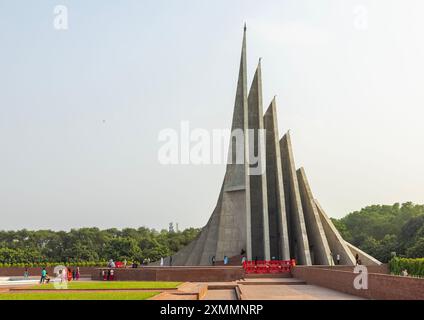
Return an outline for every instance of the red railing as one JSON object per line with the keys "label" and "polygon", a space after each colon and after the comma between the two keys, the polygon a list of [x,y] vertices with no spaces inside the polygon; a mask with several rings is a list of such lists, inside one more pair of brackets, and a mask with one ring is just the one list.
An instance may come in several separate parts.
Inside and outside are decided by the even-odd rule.
{"label": "red railing", "polygon": [[265,261],[244,261],[243,266],[245,273],[250,274],[260,274],[283,273],[288,273],[291,271],[291,267],[296,265],[295,260],[283,261],[279,260]]}

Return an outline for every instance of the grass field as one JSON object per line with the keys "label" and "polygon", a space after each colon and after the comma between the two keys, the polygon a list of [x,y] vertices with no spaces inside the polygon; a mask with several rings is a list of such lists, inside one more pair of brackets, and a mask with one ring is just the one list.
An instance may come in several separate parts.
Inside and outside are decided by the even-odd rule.
{"label": "grass field", "polygon": [[150,298],[160,293],[158,292],[86,292],[76,293],[74,292],[68,293],[61,291],[60,292],[30,293],[10,293],[0,294],[0,300],[145,300]]}
{"label": "grass field", "polygon": [[[120,282],[116,281],[108,282],[109,281],[101,282],[96,282],[72,282],[68,283],[68,289],[75,290],[92,290],[97,289],[101,290],[108,289],[123,289],[121,290],[130,289],[173,289],[178,287],[182,283],[178,282]],[[29,289],[45,290],[50,289],[55,289],[54,284],[50,284],[46,285],[35,285]]]}

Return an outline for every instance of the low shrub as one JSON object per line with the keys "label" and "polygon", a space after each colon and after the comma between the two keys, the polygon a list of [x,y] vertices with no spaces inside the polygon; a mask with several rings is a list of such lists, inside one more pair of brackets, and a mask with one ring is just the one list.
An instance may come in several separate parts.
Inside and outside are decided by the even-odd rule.
{"label": "low shrub", "polygon": [[401,274],[403,270],[407,270],[409,276],[410,275],[411,276],[424,277],[424,258],[419,258],[415,259],[409,258],[403,258],[395,257],[389,262],[390,272],[393,274],[397,275],[401,275]]}

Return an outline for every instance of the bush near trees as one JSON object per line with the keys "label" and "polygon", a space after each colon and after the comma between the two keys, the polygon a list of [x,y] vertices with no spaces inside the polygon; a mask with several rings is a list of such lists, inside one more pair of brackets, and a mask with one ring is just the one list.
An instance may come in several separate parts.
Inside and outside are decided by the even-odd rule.
{"label": "bush near trees", "polygon": [[173,254],[191,242],[198,234],[200,230],[192,228],[179,232],[158,231],[142,227],[137,229],[128,228],[121,230],[116,229],[100,230],[96,228],[90,228],[74,229],[68,232],[47,230],[35,231],[22,230],[18,231],[0,231],[0,267],[21,266],[54,266],[60,264],[77,264],[81,266],[105,266],[109,259],[141,262],[146,259],[153,261]]}
{"label": "bush near trees", "polygon": [[395,257],[390,261],[389,265],[391,273],[397,275],[401,275],[403,270],[407,270],[409,276],[424,277],[424,258],[416,259],[403,258]]}
{"label": "bush near trees", "polygon": [[332,219],[336,227],[340,232],[344,239],[385,263],[390,261],[394,252],[399,257],[412,258],[424,258],[424,205],[417,205],[410,202],[402,204],[397,203],[393,205],[375,205],[367,207],[349,214],[341,219]]}

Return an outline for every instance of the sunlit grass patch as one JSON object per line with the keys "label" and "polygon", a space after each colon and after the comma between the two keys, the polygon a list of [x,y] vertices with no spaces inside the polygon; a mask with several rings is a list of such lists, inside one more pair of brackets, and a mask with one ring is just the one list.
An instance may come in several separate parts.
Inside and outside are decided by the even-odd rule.
{"label": "sunlit grass patch", "polygon": [[8,293],[0,294],[0,300],[145,300],[155,296],[160,292],[79,292],[70,292],[58,291],[56,292],[39,292],[31,293]]}
{"label": "sunlit grass patch", "polygon": [[[111,281],[97,282],[71,282],[67,283],[67,288],[71,290],[97,290],[114,289],[118,290],[133,289],[173,289],[178,287],[182,283],[178,282],[125,282]],[[32,289],[44,290],[51,289],[55,289],[54,285],[55,284],[51,283],[46,285],[37,285],[30,288]]]}

